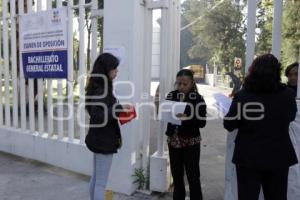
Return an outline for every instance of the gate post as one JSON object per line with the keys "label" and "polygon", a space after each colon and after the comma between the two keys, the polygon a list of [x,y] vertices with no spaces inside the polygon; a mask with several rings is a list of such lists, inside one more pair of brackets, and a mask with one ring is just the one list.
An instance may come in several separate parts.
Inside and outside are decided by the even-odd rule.
{"label": "gate post", "polygon": [[[145,11],[144,7],[140,1],[136,1],[128,0],[124,1],[114,0],[104,0],[104,49],[110,47],[122,49],[124,52],[124,56],[118,68],[119,72],[116,82],[121,81],[115,87],[117,97],[120,101],[122,103],[130,102],[135,104],[143,101],[142,98],[144,75],[144,62],[145,56],[144,43],[144,31],[145,27],[144,23]],[[134,180],[132,176],[134,173],[135,168],[141,168],[141,135],[144,134],[138,130],[143,130],[143,121],[139,119],[122,126],[121,129],[123,140],[123,145],[118,154],[115,154],[109,178],[108,188],[120,193],[131,194],[136,190],[136,185],[132,183]],[[125,98],[128,94],[130,98]]]}

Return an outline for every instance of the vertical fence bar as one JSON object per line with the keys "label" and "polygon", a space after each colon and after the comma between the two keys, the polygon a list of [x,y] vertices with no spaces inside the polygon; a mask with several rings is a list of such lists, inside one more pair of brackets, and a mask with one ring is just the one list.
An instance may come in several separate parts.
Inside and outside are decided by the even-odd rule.
{"label": "vertical fence bar", "polygon": [[[92,43],[91,56],[91,60],[92,62],[90,63],[94,63],[95,60],[97,56],[97,41],[98,37],[97,30],[97,17],[95,16],[93,16],[91,20],[91,25],[92,39]],[[96,0],[92,0],[92,13],[98,9],[98,1]]]}
{"label": "vertical fence bar", "polygon": [[[4,27],[0,26],[0,127],[4,126],[3,125],[3,103],[2,86],[3,86],[2,81],[3,68],[2,59],[3,61],[2,56],[2,41],[3,37],[1,36],[3,36],[2,32],[3,28]],[[0,17],[2,21],[4,15]]]}
{"label": "vertical fence bar", "polygon": [[57,7],[59,7],[57,8],[62,7],[62,0],[57,0],[56,3],[57,1]]}
{"label": "vertical fence bar", "polygon": [[245,74],[249,73],[248,72],[248,69],[254,57],[255,49],[255,36],[256,18],[256,13],[257,1],[255,0],[251,1],[249,0],[248,3],[247,25],[247,29],[246,48],[246,57]]}
{"label": "vertical fence bar", "polygon": [[176,27],[175,31],[176,35],[175,39],[176,37],[175,45],[176,43],[175,52],[175,66],[174,66],[177,72],[179,70],[180,62],[180,37],[181,33],[180,29],[181,23],[181,2],[178,0],[176,0],[176,6],[175,11],[176,9]]}
{"label": "vertical fence bar", "polygon": [[32,12],[33,10],[32,0],[27,0],[27,12]]}
{"label": "vertical fence bar", "polygon": [[281,50],[281,44],[282,38],[281,34],[282,20],[283,4],[283,0],[274,0],[274,14],[272,32],[272,52],[279,60],[281,56],[280,54]]}
{"label": "vertical fence bar", "polygon": [[4,64],[5,84],[5,124],[8,128],[11,124],[10,107],[10,84],[9,78],[10,80],[9,69],[9,45],[8,40],[9,42],[8,33],[8,28],[7,15],[8,11],[7,4],[8,4],[7,0],[3,0],[3,11],[2,9],[3,15],[3,40],[4,60]]}
{"label": "vertical fence bar", "polygon": [[[34,79],[30,78],[29,80],[28,78],[28,85],[29,83],[28,92],[29,112],[29,126],[31,131],[35,131],[35,112],[34,103],[35,99],[34,92]],[[33,11],[32,0],[27,0],[27,13],[32,13]]]}
{"label": "vertical fence bar", "polygon": [[[98,37],[97,30],[97,17],[95,16],[93,16],[91,20],[91,27],[92,37],[92,41],[91,58],[91,63],[93,64],[97,56],[97,41]],[[92,13],[98,9],[98,1],[96,0],[92,0]]]}
{"label": "vertical fence bar", "polygon": [[[298,69],[298,80],[297,95],[297,99],[300,100],[300,79],[299,66]],[[298,62],[300,65],[300,47],[299,49],[299,53],[298,51],[299,55],[299,59]]]}
{"label": "vertical fence bar", "polygon": [[[44,92],[44,88],[43,86],[44,82],[42,78],[40,78],[36,81],[38,81],[38,131],[40,135],[44,133],[44,103],[43,98]],[[38,12],[42,10],[42,0],[37,0],[37,10]]]}
{"label": "vertical fence bar", "polygon": [[36,0],[37,6],[37,11],[41,11],[42,9],[42,1],[44,0]]}
{"label": "vertical fence bar", "polygon": [[[21,48],[19,44],[19,67],[18,65],[20,72],[20,100],[21,124],[21,130],[24,131],[25,131],[27,125],[26,124],[26,90],[24,74],[23,70],[22,59],[20,49]],[[24,14],[24,0],[19,0],[18,3],[18,11],[19,17]],[[20,31],[21,27],[19,22],[19,28],[18,26],[19,34],[19,39],[18,43],[20,44],[21,33]],[[19,19],[20,21],[20,18]]]}
{"label": "vertical fence bar", "polygon": [[[159,99],[160,105],[164,99],[166,91],[166,79],[167,75],[168,55],[168,27],[168,9],[165,8],[161,10],[161,16],[160,37],[160,76],[159,95]],[[163,156],[164,142],[164,131],[165,125],[166,124],[161,121],[159,123],[159,132],[157,140],[157,154],[159,157]]]}
{"label": "vertical fence bar", "polygon": [[169,61],[168,66],[169,70],[168,71],[172,73],[168,76],[167,92],[169,88],[168,86],[173,84],[174,78],[173,79],[175,72],[176,74],[176,69],[175,62],[176,58],[175,51],[176,46],[175,41],[175,25],[176,21],[175,12],[174,7],[175,9],[175,0],[170,0],[169,3],[169,31],[170,29],[169,34],[169,44],[168,44],[170,52],[169,53]]}
{"label": "vertical fence bar", "polygon": [[[145,10],[145,39],[144,37],[145,53],[144,68],[143,72],[144,76],[143,91],[148,96],[150,96],[151,78],[152,60],[152,56],[153,34],[153,10],[148,9],[146,5]],[[146,107],[142,109],[144,111],[142,115],[143,117],[143,137],[143,148],[142,150],[143,154],[142,167],[148,175],[149,155],[150,131],[150,114],[151,116],[150,109]],[[151,99],[147,99],[148,102]]]}
{"label": "vertical fence bar", "polygon": [[[58,131],[57,129],[58,135],[58,139],[62,139],[64,137],[63,132],[63,83],[62,79],[58,79],[57,82],[57,104],[58,116],[57,125]],[[57,8],[63,7],[62,6],[62,2],[61,0],[57,0]]]}
{"label": "vertical fence bar", "polygon": [[[79,102],[80,106],[78,107],[84,108],[85,101],[85,94],[84,90],[85,86],[85,82],[84,77],[86,72],[85,61],[84,48],[85,50],[85,39],[84,24],[85,10],[84,6],[85,2],[84,0],[80,0],[79,3],[79,38],[80,42],[79,47],[79,80],[80,100]],[[82,144],[84,143],[85,135],[85,126],[81,126],[86,123],[85,122],[85,110],[83,109],[79,109],[80,115],[80,121],[81,119],[80,125],[81,123],[80,130],[80,143]]]}
{"label": "vertical fence bar", "polygon": [[[52,137],[53,133],[53,117],[52,119],[53,113],[53,103],[52,98],[53,94],[52,79],[48,78],[50,79],[47,79],[47,117],[48,137]],[[52,0],[47,0],[47,10],[52,9]]]}
{"label": "vertical fence bar", "polygon": [[16,41],[16,15],[15,0],[10,0],[10,7],[11,27],[11,54],[12,74],[13,88],[14,88],[12,92],[13,92],[13,126],[16,128],[18,128],[18,92],[17,69],[17,64]]}
{"label": "vertical fence bar", "polygon": [[69,0],[68,3],[68,85],[67,83],[68,91],[68,105],[70,110],[69,110],[71,117],[68,121],[68,138],[70,142],[72,142],[74,138],[74,112],[73,83],[74,79],[73,74],[73,7],[73,0]]}

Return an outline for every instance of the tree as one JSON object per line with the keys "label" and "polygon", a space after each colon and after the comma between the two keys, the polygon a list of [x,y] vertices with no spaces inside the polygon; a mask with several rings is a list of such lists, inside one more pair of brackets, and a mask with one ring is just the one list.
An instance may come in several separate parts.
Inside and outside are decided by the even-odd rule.
{"label": "tree", "polygon": [[200,16],[204,14],[206,7],[207,9],[208,3],[205,1],[200,1],[186,0],[182,5],[182,27],[189,26],[191,26],[189,28],[185,28],[185,29],[181,31],[181,65],[182,67],[190,64],[201,63],[207,63],[210,58],[211,54],[209,50],[204,43],[200,42],[202,41],[194,39],[197,37],[192,30],[191,25],[191,23],[195,23],[195,27],[197,24],[199,19],[197,18],[202,17]]}
{"label": "tree", "polygon": [[287,65],[299,60],[300,39],[300,21],[299,23],[300,16],[300,0],[288,0],[290,1],[285,1],[284,7],[283,18],[282,23],[283,21],[282,32],[283,39],[282,42],[282,52],[281,50],[282,59],[281,59],[284,66],[288,66]]}
{"label": "tree", "polygon": [[[192,64],[206,63],[207,60],[202,60],[198,58],[194,59],[189,56],[188,52],[190,48],[194,45],[193,40],[193,36],[190,30],[191,29],[185,29],[181,31],[180,40],[180,67],[182,68]],[[181,16],[181,25],[183,28],[186,24],[187,26],[187,20],[183,17],[185,16]]]}
{"label": "tree", "polygon": [[[300,25],[299,21],[300,15],[300,0],[289,0],[284,2],[283,12],[282,27],[282,40],[281,59],[282,65],[286,66],[291,63],[297,61],[298,59],[300,44],[299,40],[300,36]],[[256,50],[256,54],[258,55],[271,52],[272,46],[272,34],[273,12],[273,0],[262,0],[258,5],[258,15],[257,26],[258,30],[257,35]]]}
{"label": "tree", "polygon": [[211,62],[216,62],[222,68],[226,67],[227,71],[233,66],[234,57],[239,57],[244,58],[245,51],[244,28],[244,18],[240,7],[233,4],[231,0],[219,1],[221,0],[205,0],[199,1],[187,0],[183,11],[187,20],[191,23],[196,20],[198,21],[190,28],[193,35],[193,39],[194,45],[189,50],[189,56],[192,58],[204,59]]}
{"label": "tree", "polygon": [[272,46],[272,31],[273,11],[273,1],[269,0],[263,0],[258,3],[257,25],[256,39],[257,37],[256,43],[255,55],[259,55],[271,52]]}

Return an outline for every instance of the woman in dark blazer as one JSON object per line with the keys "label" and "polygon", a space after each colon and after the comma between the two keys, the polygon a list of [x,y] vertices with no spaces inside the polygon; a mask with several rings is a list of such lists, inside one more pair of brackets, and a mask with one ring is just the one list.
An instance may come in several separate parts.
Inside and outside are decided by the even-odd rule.
{"label": "woman in dark blazer", "polygon": [[90,200],[104,200],[105,190],[106,185],[112,161],[113,155],[121,145],[121,136],[118,119],[119,112],[125,111],[131,107],[127,105],[121,105],[117,103],[117,100],[113,94],[113,79],[117,76],[119,61],[116,57],[108,53],[102,53],[95,61],[86,90],[86,109],[90,116],[90,125],[88,133],[85,140],[88,149],[94,153],[93,162],[93,172],[90,184]]}
{"label": "woman in dark blazer", "polygon": [[224,126],[229,132],[238,129],[238,133],[235,142],[235,146],[233,158],[232,162],[236,165],[238,188],[238,194],[239,200],[258,200],[261,185],[264,193],[265,200],[287,200],[287,188],[289,167],[297,163],[297,158],[291,141],[289,135],[289,125],[295,118],[297,109],[293,91],[281,83],[281,65],[277,59],[271,54],[266,54],[256,58],[253,62],[249,70],[249,75],[246,77],[243,89],[234,96],[232,104],[228,113],[224,119]]}

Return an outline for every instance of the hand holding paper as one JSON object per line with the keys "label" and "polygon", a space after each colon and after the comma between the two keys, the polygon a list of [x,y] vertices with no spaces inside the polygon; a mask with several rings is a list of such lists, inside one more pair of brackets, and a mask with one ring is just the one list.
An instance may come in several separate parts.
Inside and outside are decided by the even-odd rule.
{"label": "hand holding paper", "polygon": [[181,102],[170,101],[166,100],[167,101],[163,101],[160,105],[159,116],[159,120],[170,123],[178,125],[181,125],[182,121],[186,117],[184,113],[187,103]]}
{"label": "hand holding paper", "polygon": [[187,120],[187,115],[183,113],[180,113],[176,114],[176,117],[182,121],[185,120]]}

